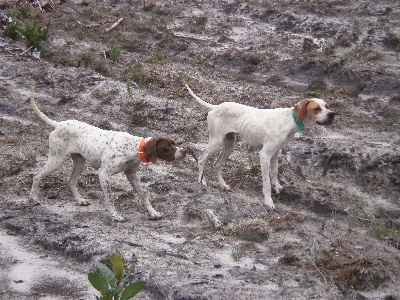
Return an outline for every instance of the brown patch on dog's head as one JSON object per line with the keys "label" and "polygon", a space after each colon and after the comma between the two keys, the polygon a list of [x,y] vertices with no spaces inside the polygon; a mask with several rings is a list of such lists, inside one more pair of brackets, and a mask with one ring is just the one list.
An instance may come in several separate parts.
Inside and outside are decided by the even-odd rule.
{"label": "brown patch on dog's head", "polygon": [[306,119],[313,121],[320,125],[328,125],[332,123],[334,118],[335,113],[329,110],[329,107],[327,103],[321,99],[315,99],[307,99],[303,100],[295,105],[294,108],[295,113],[298,119],[302,122]]}
{"label": "brown patch on dog's head", "polygon": [[306,110],[308,105],[311,100],[309,99],[305,99],[307,100],[303,100],[295,105],[294,108],[295,113],[299,121],[303,122],[306,117],[307,113],[307,111]]}
{"label": "brown patch on dog's head", "polygon": [[175,142],[169,138],[164,136],[158,136],[152,138],[146,142],[142,149],[145,156],[149,161],[155,163],[159,159],[170,161],[182,160],[186,154],[186,150],[179,148],[175,147]]}
{"label": "brown patch on dog's head", "polygon": [[318,114],[322,112],[322,108],[320,104],[319,104],[315,101],[311,99],[307,99],[308,102],[306,106],[306,117],[309,119],[314,121],[317,118]]}

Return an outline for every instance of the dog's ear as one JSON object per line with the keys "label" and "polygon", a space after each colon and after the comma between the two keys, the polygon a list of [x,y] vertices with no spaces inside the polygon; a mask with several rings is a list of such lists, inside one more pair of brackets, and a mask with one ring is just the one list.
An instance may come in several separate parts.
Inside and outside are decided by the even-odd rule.
{"label": "dog's ear", "polygon": [[145,144],[142,148],[142,150],[145,156],[149,161],[150,162],[154,163],[157,162],[157,156],[156,145],[160,138],[161,137],[155,137],[153,138],[152,138],[148,141]]}
{"label": "dog's ear", "polygon": [[297,103],[294,107],[294,110],[296,115],[299,120],[299,121],[303,122],[306,116],[306,108],[308,104],[311,100],[307,99],[306,100],[302,100],[302,101]]}

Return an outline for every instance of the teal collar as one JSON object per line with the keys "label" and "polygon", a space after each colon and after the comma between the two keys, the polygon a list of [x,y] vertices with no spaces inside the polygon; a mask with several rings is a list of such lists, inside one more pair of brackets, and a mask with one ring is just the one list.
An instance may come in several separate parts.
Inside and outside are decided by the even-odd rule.
{"label": "teal collar", "polygon": [[294,109],[292,109],[292,116],[294,121],[297,125],[300,131],[303,131],[304,130],[304,126],[302,122],[298,119],[295,113]]}

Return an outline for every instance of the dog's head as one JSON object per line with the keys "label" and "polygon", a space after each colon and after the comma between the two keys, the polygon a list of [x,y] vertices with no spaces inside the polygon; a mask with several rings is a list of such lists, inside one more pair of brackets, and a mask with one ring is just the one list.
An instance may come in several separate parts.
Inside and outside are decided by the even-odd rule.
{"label": "dog's head", "polygon": [[175,146],[175,142],[169,138],[164,136],[157,136],[152,138],[144,144],[142,150],[146,158],[151,162],[155,163],[159,159],[165,160],[170,162],[181,161],[185,158],[186,154],[186,149],[180,148]]}
{"label": "dog's head", "polygon": [[295,105],[294,108],[295,113],[298,119],[302,122],[309,120],[310,121],[315,122],[319,125],[328,125],[332,124],[334,118],[335,112],[329,110],[329,106],[324,100],[316,98],[309,99],[303,100]]}

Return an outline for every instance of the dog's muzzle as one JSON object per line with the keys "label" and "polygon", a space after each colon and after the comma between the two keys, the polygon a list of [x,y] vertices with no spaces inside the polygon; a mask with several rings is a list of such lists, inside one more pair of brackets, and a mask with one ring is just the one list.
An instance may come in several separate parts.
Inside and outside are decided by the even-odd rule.
{"label": "dog's muzzle", "polygon": [[315,122],[319,125],[331,125],[333,123],[334,117],[336,113],[334,112],[329,112],[327,115],[326,120],[321,122],[322,121],[320,121]]}

